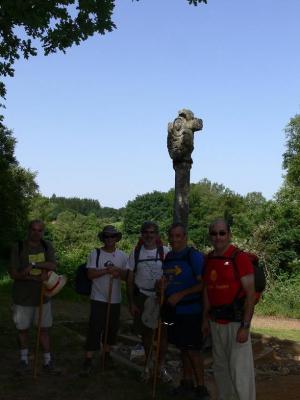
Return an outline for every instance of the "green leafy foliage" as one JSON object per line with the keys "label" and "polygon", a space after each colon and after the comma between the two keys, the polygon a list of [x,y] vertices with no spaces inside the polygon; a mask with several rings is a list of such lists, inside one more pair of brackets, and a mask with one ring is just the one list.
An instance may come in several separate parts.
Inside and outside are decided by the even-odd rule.
{"label": "green leafy foliage", "polygon": [[167,227],[172,221],[172,208],[174,195],[173,191],[166,193],[155,191],[153,192],[137,196],[134,200],[127,203],[124,214],[124,231],[128,236],[135,235],[135,238],[140,232],[140,227],[144,221],[154,221],[160,226],[161,232],[165,232]]}
{"label": "green leafy foliage", "polygon": [[0,253],[4,254],[10,243],[17,238],[21,237],[27,223],[27,217],[31,199],[37,190],[37,186],[34,180],[35,176],[33,173],[19,166],[14,154],[14,150],[16,141],[11,132],[3,123],[0,117],[0,190],[1,194],[0,199]]}
{"label": "green leafy foliage", "polygon": [[[58,50],[65,52],[65,50],[74,44],[78,45],[83,41],[95,34],[104,34],[113,30],[116,26],[111,19],[114,7],[114,0],[64,0],[60,1],[50,0],[2,0],[0,7],[0,53],[1,57],[0,68],[0,74],[4,76],[14,76],[14,64],[22,55],[26,60],[31,56],[37,55],[37,48],[34,42],[38,42],[43,49],[45,56]],[[5,97],[5,88],[3,82],[0,88],[0,95]]]}
{"label": "green leafy foliage", "polygon": [[287,183],[293,186],[300,187],[300,115],[297,115],[291,119],[285,130],[287,139],[286,146],[286,150],[283,156],[283,168],[287,171],[286,178]]}

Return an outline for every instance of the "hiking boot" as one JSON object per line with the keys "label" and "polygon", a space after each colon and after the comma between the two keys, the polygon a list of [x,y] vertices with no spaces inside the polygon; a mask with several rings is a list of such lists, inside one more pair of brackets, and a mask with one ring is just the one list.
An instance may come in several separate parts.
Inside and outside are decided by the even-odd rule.
{"label": "hiking boot", "polygon": [[61,374],[61,370],[55,367],[52,361],[51,361],[48,363],[43,365],[43,371],[48,374],[52,375],[56,375],[57,376]]}
{"label": "hiking boot", "polygon": [[180,383],[180,385],[172,389],[169,394],[170,394],[170,396],[178,398],[190,398],[188,399],[194,398],[194,390],[193,386],[188,384],[184,381],[182,380]]}
{"label": "hiking boot", "polygon": [[86,358],[83,365],[81,370],[79,374],[79,376],[83,377],[87,377],[91,374],[92,370],[92,359],[88,358]]}
{"label": "hiking boot", "polygon": [[142,382],[146,383],[150,381],[152,376],[152,369],[147,367],[141,372],[140,378],[140,382]]}
{"label": "hiking boot", "polygon": [[159,374],[159,377],[163,383],[169,383],[173,382],[173,378],[166,368],[167,367],[161,367]]}
{"label": "hiking boot", "polygon": [[16,375],[19,376],[23,376],[29,374],[30,371],[29,364],[25,362],[27,361],[21,360],[16,370]]}
{"label": "hiking boot", "polygon": [[198,387],[194,388],[194,399],[201,400],[210,400],[210,396],[208,391],[206,387],[204,386],[196,386]]}
{"label": "hiking boot", "polygon": [[104,364],[104,368],[107,369],[112,369],[116,367],[117,366],[115,361],[109,353],[106,353],[105,355]]}

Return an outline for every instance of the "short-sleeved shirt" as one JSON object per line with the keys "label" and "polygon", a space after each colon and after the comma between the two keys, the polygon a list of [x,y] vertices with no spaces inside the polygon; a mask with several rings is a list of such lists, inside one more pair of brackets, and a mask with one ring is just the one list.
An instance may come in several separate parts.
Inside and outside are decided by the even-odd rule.
{"label": "short-sleeved shirt", "polygon": [[[13,246],[11,253],[10,268],[20,272],[28,267],[31,262],[56,262],[54,249],[51,242],[43,240],[37,247],[30,246],[28,240],[26,240]],[[28,306],[37,306],[40,304],[41,282],[28,280],[14,280],[12,291],[13,302],[17,305]],[[45,296],[44,302],[48,302],[49,298]]]}
{"label": "short-sleeved shirt", "polygon": [[[173,251],[169,252],[163,264],[163,273],[166,278],[167,284],[165,291],[166,298],[173,294],[194,286],[199,284],[199,277],[201,278],[203,274],[204,264],[204,255],[195,249],[188,247],[178,253]],[[194,314],[201,313],[202,309],[201,293],[194,293],[184,297],[181,302],[176,305],[176,314]]]}
{"label": "short-sleeved shirt", "polygon": [[[127,255],[122,251],[117,249],[113,252],[107,252],[102,249],[101,248],[99,257],[98,268],[102,270],[109,267],[114,266],[124,269],[126,268],[127,260]],[[92,288],[90,298],[97,301],[108,302],[109,298],[109,288],[110,276],[111,275],[107,274],[92,280]],[[111,298],[111,303],[121,303],[121,282],[120,278],[113,279]],[[87,264],[87,268],[97,269],[96,261],[97,257],[97,253],[96,249],[91,252],[88,258]]]}
{"label": "short-sleeved shirt", "polygon": [[237,248],[231,244],[222,257],[211,258],[208,256],[206,260],[204,280],[207,289],[208,299],[211,306],[214,307],[226,304],[231,304],[239,292],[239,297],[243,297],[245,294],[241,288],[241,283],[240,278],[247,275],[254,273],[253,266],[247,255],[241,251],[237,253],[234,260],[232,258],[237,249]]}
{"label": "short-sleeved shirt", "polygon": [[[135,271],[135,251],[133,250],[129,256],[126,268],[130,270],[135,272],[134,283],[139,288],[140,292],[147,296],[154,295],[155,293],[154,289],[156,281],[162,277],[162,262],[159,256],[157,248],[151,249],[147,249],[142,245],[139,253],[138,262]],[[164,255],[166,255],[169,251],[168,247],[163,246]]]}

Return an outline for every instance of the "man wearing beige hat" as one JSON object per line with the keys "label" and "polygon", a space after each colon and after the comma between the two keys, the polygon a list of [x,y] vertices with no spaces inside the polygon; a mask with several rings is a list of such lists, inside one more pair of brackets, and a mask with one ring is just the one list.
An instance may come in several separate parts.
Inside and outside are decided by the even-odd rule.
{"label": "man wearing beige hat", "polygon": [[44,223],[40,220],[34,220],[29,223],[27,239],[19,242],[12,248],[9,274],[14,281],[12,290],[13,304],[13,319],[18,331],[18,338],[20,349],[20,364],[16,373],[21,374],[29,371],[28,352],[28,331],[34,320],[37,325],[39,317],[40,302],[42,304],[41,310],[40,327],[40,341],[43,351],[43,356],[44,360],[43,365],[45,371],[53,371],[53,364],[51,358],[48,328],[52,326],[52,316],[50,298],[46,296],[41,296],[43,282],[47,280],[49,272],[56,270],[56,261],[53,247],[50,242],[43,239],[44,231]]}
{"label": "man wearing beige hat", "polygon": [[127,272],[125,268],[127,263],[127,257],[124,252],[116,248],[116,243],[121,240],[122,234],[113,225],[106,225],[100,233],[99,231],[98,237],[104,244],[99,253],[99,249],[93,250],[89,256],[87,264],[88,272],[88,278],[92,280],[92,286],[90,298],[90,312],[89,325],[86,343],[86,350],[85,359],[81,375],[88,375],[92,370],[92,358],[94,352],[100,350],[102,342],[103,350],[102,358],[108,362],[109,356],[110,348],[115,342],[119,326],[121,295],[121,279],[126,280],[127,276]]}

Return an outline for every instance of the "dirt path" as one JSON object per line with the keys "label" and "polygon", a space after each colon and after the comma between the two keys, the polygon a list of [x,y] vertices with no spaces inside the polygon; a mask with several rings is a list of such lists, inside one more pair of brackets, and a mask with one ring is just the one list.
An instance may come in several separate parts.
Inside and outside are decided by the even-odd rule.
{"label": "dirt path", "polygon": [[300,320],[298,319],[289,319],[273,317],[255,316],[254,315],[252,322],[252,326],[256,328],[270,328],[277,329],[290,330],[288,329],[295,330],[300,330]]}

